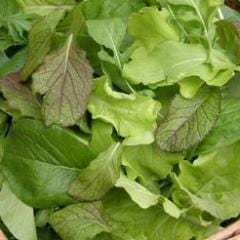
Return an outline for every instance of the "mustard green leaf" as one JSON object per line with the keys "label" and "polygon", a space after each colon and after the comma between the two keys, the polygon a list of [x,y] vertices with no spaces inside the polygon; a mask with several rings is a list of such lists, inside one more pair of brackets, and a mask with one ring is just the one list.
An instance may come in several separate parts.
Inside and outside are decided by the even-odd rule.
{"label": "mustard green leaf", "polygon": [[171,103],[168,113],[166,117],[159,125],[156,134],[156,140],[157,144],[162,150],[170,152],[180,152],[188,149],[200,143],[206,136],[214,126],[218,118],[220,112],[221,102],[221,95],[219,89],[213,89],[203,88],[194,98],[190,99],[185,99],[179,95],[176,96]]}
{"label": "mustard green leaf", "polygon": [[97,235],[102,232],[107,232],[111,230],[111,227],[108,222],[108,218],[105,216],[103,208],[101,202],[93,202],[91,203],[81,203],[73,205],[68,206],[65,208],[52,214],[50,218],[50,223],[58,234],[60,235],[63,240],[86,240],[93,239]]}
{"label": "mustard green leaf", "polygon": [[33,84],[32,86],[34,91],[43,95],[43,112],[46,124],[49,125],[56,123],[65,126],[70,126],[75,124],[84,114],[86,109],[92,86],[92,77],[93,71],[85,55],[85,52],[73,44],[73,35],[70,35],[65,45],[51,53],[47,57],[44,64],[33,74]]}
{"label": "mustard green leaf", "polygon": [[3,78],[0,82],[1,89],[9,107],[15,110],[19,111],[20,115],[23,116],[32,117],[37,119],[41,119],[41,106],[39,102],[32,93],[30,89],[25,85],[24,85],[20,82],[20,78],[19,73],[15,73],[7,76]]}
{"label": "mustard green leaf", "polygon": [[121,158],[121,154],[122,148],[120,143],[114,143],[104,152],[101,153],[96,159],[92,161],[88,167],[82,170],[78,177],[72,184],[69,191],[70,195],[81,201],[91,201],[98,200],[112,188],[116,182],[120,175]]}

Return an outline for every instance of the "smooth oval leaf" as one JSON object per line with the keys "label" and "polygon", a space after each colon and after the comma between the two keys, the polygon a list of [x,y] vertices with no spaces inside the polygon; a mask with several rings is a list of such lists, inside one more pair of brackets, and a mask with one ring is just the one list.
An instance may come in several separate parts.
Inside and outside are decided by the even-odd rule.
{"label": "smooth oval leaf", "polygon": [[156,135],[156,140],[158,145],[162,150],[170,152],[180,152],[188,149],[194,146],[202,141],[214,126],[218,118],[220,112],[221,102],[221,95],[219,89],[213,89],[203,88],[194,98],[190,99],[185,99],[179,95],[174,98],[169,108],[169,111],[165,119],[160,124],[157,130]]}
{"label": "smooth oval leaf", "polygon": [[79,137],[70,131],[54,125],[49,128],[45,127],[40,121],[27,119],[23,119],[16,122],[11,129],[6,141],[5,146],[3,160],[3,173],[10,187],[17,196],[28,205],[39,208],[44,208],[72,203],[75,202],[67,193],[69,187],[72,181],[79,175],[80,169],[86,167],[91,160],[96,156],[89,150],[88,145]]}
{"label": "smooth oval leaf", "polygon": [[77,47],[73,42],[73,35],[70,35],[65,45],[59,49],[53,52],[46,58],[45,62],[33,75],[33,84],[32,86],[34,91],[44,95],[43,106],[43,111],[46,123],[48,125],[55,123],[65,126],[69,126],[73,125],[82,117],[85,112],[92,87],[92,77],[93,71],[85,55],[85,52]]}

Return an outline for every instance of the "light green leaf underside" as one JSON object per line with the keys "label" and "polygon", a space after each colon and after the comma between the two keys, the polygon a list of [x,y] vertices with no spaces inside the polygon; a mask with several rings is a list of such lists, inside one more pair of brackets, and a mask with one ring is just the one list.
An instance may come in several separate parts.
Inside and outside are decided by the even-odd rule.
{"label": "light green leaf underside", "polygon": [[194,98],[190,99],[185,99],[179,95],[174,98],[169,108],[169,111],[165,119],[160,124],[156,133],[156,141],[158,146],[163,150],[171,152],[180,152],[188,149],[200,143],[206,136],[214,126],[217,120],[218,116],[220,112],[221,102],[221,95],[219,89],[213,89],[203,88]]}
{"label": "light green leaf underside", "polygon": [[0,216],[5,225],[13,235],[15,237],[18,239],[23,240],[37,240],[36,227],[35,225],[33,209],[22,202],[12,193],[7,184],[8,183],[4,183],[0,193]]}

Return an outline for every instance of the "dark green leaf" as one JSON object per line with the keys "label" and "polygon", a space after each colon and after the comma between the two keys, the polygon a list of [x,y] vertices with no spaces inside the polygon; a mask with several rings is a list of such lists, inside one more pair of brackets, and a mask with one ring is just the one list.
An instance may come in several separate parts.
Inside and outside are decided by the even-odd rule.
{"label": "dark green leaf", "polygon": [[87,143],[71,131],[55,126],[48,128],[43,125],[40,121],[34,120],[23,119],[14,124],[6,141],[3,162],[3,169],[4,175],[14,193],[22,200],[31,206],[43,208],[75,202],[67,193],[69,187],[71,183],[80,173],[80,168],[83,168],[95,157],[89,149]]}

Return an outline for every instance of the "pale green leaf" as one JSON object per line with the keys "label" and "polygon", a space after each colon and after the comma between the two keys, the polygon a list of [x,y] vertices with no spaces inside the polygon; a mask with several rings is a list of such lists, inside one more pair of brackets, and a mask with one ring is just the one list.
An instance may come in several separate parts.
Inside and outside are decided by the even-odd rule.
{"label": "pale green leaf", "polygon": [[86,240],[93,239],[97,235],[102,232],[107,232],[111,230],[111,227],[108,222],[108,218],[104,214],[103,208],[101,202],[95,202],[91,203],[81,203],[69,206],[61,210],[54,213],[50,218],[50,223],[55,230],[61,237],[64,240]]}
{"label": "pale green leaf", "polygon": [[82,170],[78,177],[72,184],[69,191],[70,195],[71,195],[77,199],[83,201],[91,201],[99,199],[105,194],[113,187],[120,175],[121,158],[121,154],[122,148],[120,143],[114,143],[104,152],[101,153],[96,159],[92,161],[88,167]]}
{"label": "pale green leaf", "polygon": [[[114,91],[110,87],[106,78],[102,76],[102,78],[96,80],[92,96],[91,96],[88,108],[92,115],[94,119],[101,119],[113,125],[121,137],[122,136],[128,138],[126,144],[147,144],[153,142],[154,138],[153,133],[155,129],[156,125],[156,121],[157,115],[160,109],[160,103],[148,97],[135,94],[131,94],[129,95],[122,93]],[[144,109],[144,112],[141,111]]]}
{"label": "pale green leaf", "polygon": [[137,49],[132,56],[132,61],[124,65],[123,75],[133,84],[140,84],[149,85],[153,84],[158,85],[167,85],[175,83],[188,77],[198,77],[209,85],[218,86],[224,85],[234,74],[235,65],[224,55],[220,51],[212,50],[211,57],[211,62],[206,63],[208,56],[208,51],[203,46],[194,44],[186,44],[178,42],[167,41],[161,44],[160,44],[149,54],[142,49]]}
{"label": "pale green leaf", "polygon": [[3,222],[13,235],[15,237],[20,240],[37,240],[37,236],[35,227],[34,214],[33,209],[22,202],[13,194],[6,183],[4,183],[0,193],[0,216]]}
{"label": "pale green leaf", "polygon": [[63,10],[71,10],[75,4],[75,1],[73,0],[17,0],[17,1],[20,5],[25,13],[28,14],[37,14],[43,16],[47,15],[56,10],[62,9]]}
{"label": "pale green leaf", "polygon": [[132,14],[129,20],[128,27],[128,31],[131,35],[135,37],[136,40],[150,51],[159,43],[168,40],[173,40],[178,41],[179,37],[177,32],[174,28],[169,22],[170,13],[165,9],[159,12],[157,8],[149,7],[148,8],[144,8],[138,13]]}
{"label": "pale green leaf", "polygon": [[74,125],[84,114],[87,106],[88,99],[90,95],[92,86],[92,77],[93,71],[85,55],[85,52],[73,44],[73,35],[70,35],[65,45],[48,55],[44,63],[33,75],[33,84],[32,86],[34,91],[44,95],[43,102],[43,113],[47,126],[56,123],[66,126]]}
{"label": "pale green leaf", "polygon": [[129,179],[123,174],[122,173],[120,177],[117,181],[115,185],[115,186],[120,188],[124,188],[126,192],[130,195],[131,199],[140,207],[144,209],[146,209],[150,207],[158,204],[159,200],[159,195],[155,194],[151,192],[147,189],[138,183],[134,181]]}
{"label": "pale green leaf", "polygon": [[27,119],[23,119],[17,121],[12,127],[6,141],[3,159],[3,172],[6,179],[14,193],[22,200],[31,206],[39,208],[44,208],[72,203],[75,201],[67,193],[71,183],[80,174],[80,169],[86,167],[95,156],[90,150],[87,143],[71,131],[55,125],[51,127],[47,128],[40,121]]}
{"label": "pale green leaf", "polygon": [[171,103],[168,114],[164,120],[159,124],[158,129],[156,135],[156,140],[157,144],[162,150],[172,152],[180,152],[188,149],[195,146],[201,142],[206,136],[214,126],[218,118],[220,112],[221,102],[221,95],[219,89],[213,89],[203,88],[194,98],[190,99],[185,99],[179,95],[176,96]]}

